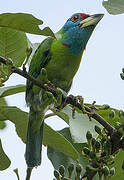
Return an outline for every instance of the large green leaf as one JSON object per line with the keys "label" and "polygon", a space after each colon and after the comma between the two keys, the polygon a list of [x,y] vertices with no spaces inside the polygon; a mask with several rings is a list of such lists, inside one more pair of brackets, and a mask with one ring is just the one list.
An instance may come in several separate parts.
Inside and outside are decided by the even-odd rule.
{"label": "large green leaf", "polygon": [[7,59],[7,58],[11,58],[13,62],[16,67],[20,67],[22,64],[26,56],[26,50],[28,45],[27,40],[26,34],[25,33],[14,30],[7,28],[0,28],[0,56],[1,56]]}
{"label": "large green leaf", "polygon": [[11,95],[22,92],[25,92],[25,87],[26,89],[25,85],[17,85],[15,86],[1,87],[0,90],[0,97],[3,97]]}
{"label": "large green leaf", "polygon": [[2,143],[0,139],[0,171],[4,170],[8,168],[10,166],[11,162],[5,153],[2,147]]}
{"label": "large green leaf", "polygon": [[[1,106],[0,109],[0,120],[9,120],[15,124],[16,130],[18,135],[22,140],[25,144],[26,140],[27,133],[28,119],[28,113],[25,112],[16,107]],[[77,152],[70,142],[60,134],[54,130],[49,126],[46,124],[45,123],[44,130],[44,135],[43,144],[54,148],[61,152],[62,152],[71,157],[74,159],[76,159],[78,158],[78,154]]]}
{"label": "large green leaf", "polygon": [[1,106],[0,109],[0,120],[4,121],[5,120],[9,120],[13,123],[15,124],[16,130],[16,131],[18,135],[22,140],[25,144],[26,140],[27,131],[28,121],[28,113],[25,112],[20,110],[19,108],[15,107],[5,106]]}
{"label": "large green leaf", "polygon": [[34,17],[32,14],[18,13],[3,13],[5,14],[0,14],[0,26],[3,27],[11,28],[12,29],[21,31],[33,34],[37,34],[47,36],[51,36],[55,37],[53,32],[52,31],[49,27],[45,27],[42,31],[38,26],[43,24],[43,21]]}
{"label": "large green leaf", "polygon": [[18,135],[22,140],[25,144],[26,140],[27,131],[28,119],[28,115],[27,113],[20,110],[19,108],[6,106],[1,106],[0,109],[0,120],[4,121],[5,120],[9,120],[15,124],[16,130],[16,131]]}
{"label": "large green leaf", "polygon": [[[13,63],[16,67],[20,67],[24,61],[26,57],[26,50],[28,46],[26,34],[23,32],[21,32],[7,28],[1,28],[0,26],[0,56],[1,56],[7,59],[10,58],[12,59]],[[1,84],[7,80],[8,80],[9,77],[11,73],[11,69],[10,66],[0,63],[0,84]]]}
{"label": "large green leaf", "polygon": [[107,1],[103,1],[103,5],[109,13],[114,15],[119,14],[120,14],[124,13],[124,0],[109,0]]}
{"label": "large green leaf", "polygon": [[71,143],[62,135],[58,132],[55,131],[47,125],[45,124],[44,134],[43,143],[50,147],[54,148],[57,151],[62,152],[66,155],[74,159],[74,160],[78,159],[78,153]]}
{"label": "large green leaf", "polygon": [[[82,169],[82,174],[84,173],[86,165],[88,164],[88,159],[81,154],[83,147],[87,145],[83,143],[79,144],[80,143],[76,144],[72,142],[74,141],[72,140],[69,128],[65,128],[58,132],[61,134],[72,144],[79,153],[79,156],[78,161],[75,161],[71,158],[60,152],[59,152],[53,148],[52,148],[48,146],[47,151],[47,155],[50,160],[52,163],[54,167],[54,168],[58,170],[60,165],[63,165],[64,166],[66,170],[65,172],[65,176],[69,175],[68,174],[67,169],[68,167],[71,163],[75,165],[74,166],[75,168],[77,164],[80,163],[80,166],[81,164],[83,171]],[[74,169],[73,175],[71,179],[74,180],[75,180],[75,175],[74,177],[75,171]]]}

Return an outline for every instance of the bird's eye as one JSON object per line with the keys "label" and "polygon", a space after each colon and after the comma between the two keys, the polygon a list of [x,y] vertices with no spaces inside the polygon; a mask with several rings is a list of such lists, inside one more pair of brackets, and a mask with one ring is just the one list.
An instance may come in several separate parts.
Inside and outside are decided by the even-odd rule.
{"label": "bird's eye", "polygon": [[73,22],[77,22],[79,19],[80,18],[79,15],[76,15],[72,17],[71,20]]}

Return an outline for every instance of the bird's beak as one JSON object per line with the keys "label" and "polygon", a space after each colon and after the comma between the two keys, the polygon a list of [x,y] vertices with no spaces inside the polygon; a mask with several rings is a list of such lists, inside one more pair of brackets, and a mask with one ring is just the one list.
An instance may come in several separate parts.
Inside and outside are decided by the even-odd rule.
{"label": "bird's beak", "polygon": [[103,18],[104,14],[94,14],[96,15],[92,15],[88,17],[80,22],[80,27],[82,28],[87,27],[92,25],[96,26],[94,25],[98,25],[96,24]]}

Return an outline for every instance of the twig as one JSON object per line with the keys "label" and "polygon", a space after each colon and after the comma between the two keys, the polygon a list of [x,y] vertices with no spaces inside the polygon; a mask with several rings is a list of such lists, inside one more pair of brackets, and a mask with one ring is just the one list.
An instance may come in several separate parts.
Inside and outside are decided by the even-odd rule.
{"label": "twig", "polygon": [[19,70],[21,69],[14,67],[16,66],[12,66],[11,70],[13,74],[14,73],[18,74],[27,79],[31,81],[32,83],[33,81],[33,85],[34,84],[45,90],[46,90],[44,86],[42,85],[44,84],[42,84],[30,75],[28,74],[26,70]]}

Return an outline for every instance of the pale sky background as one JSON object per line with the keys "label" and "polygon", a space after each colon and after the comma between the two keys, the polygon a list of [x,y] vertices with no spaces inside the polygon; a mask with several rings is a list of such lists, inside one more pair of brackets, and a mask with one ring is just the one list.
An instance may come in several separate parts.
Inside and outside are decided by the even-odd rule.
{"label": "pale sky background", "polygon": [[[54,32],[58,31],[63,25],[68,18],[74,13],[79,12],[83,12],[91,14],[104,13],[105,15],[104,17],[98,25],[89,41],[84,54],[82,63],[78,72],[76,75],[72,88],[70,92],[75,95],[81,95],[85,98],[85,102],[92,103],[94,99],[98,104],[108,104],[115,108],[124,109],[124,81],[121,80],[120,75],[122,67],[124,67],[124,15],[119,15],[113,16],[108,14],[106,10],[102,7],[101,0],[60,0],[62,1],[54,0],[44,0],[46,1],[38,0],[33,1],[25,0],[18,1],[16,0],[4,0],[0,2],[0,13],[13,12],[19,12],[30,13],[44,21],[46,25],[50,27]],[[25,179],[25,174],[26,166],[24,156],[25,146],[20,139],[16,134],[14,125],[9,122],[5,131],[0,131],[0,135],[2,140],[4,150],[11,160],[11,166],[6,170],[0,172],[0,179],[3,180],[17,180],[17,179],[12,169],[18,168],[19,170],[20,179],[23,180]],[[43,161],[41,166],[34,170],[32,176],[31,180],[41,179],[44,180],[49,180],[53,179],[53,169],[51,163],[47,158],[46,152],[46,148],[43,148]],[[8,97],[8,104],[17,106],[26,111],[29,109],[26,106],[24,97],[24,93],[20,93],[20,94]],[[50,125],[55,129],[61,129],[64,125],[61,120],[57,119],[51,119],[46,121]],[[17,75],[10,78],[10,80],[6,83],[7,85],[24,84],[25,80]],[[33,35],[28,35],[29,39],[33,42],[40,42],[43,38],[39,36]]]}

